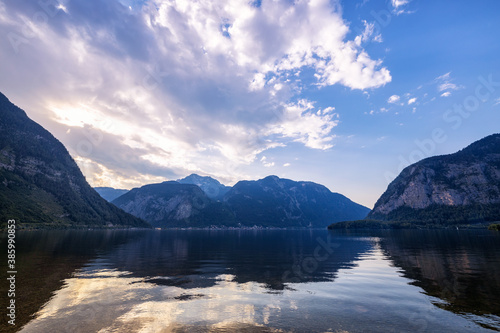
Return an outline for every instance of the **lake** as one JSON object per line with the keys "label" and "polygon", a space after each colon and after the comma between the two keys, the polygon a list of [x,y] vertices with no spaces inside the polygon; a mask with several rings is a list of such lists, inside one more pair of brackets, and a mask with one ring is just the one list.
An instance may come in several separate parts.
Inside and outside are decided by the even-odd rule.
{"label": "lake", "polygon": [[[161,230],[135,231],[117,230],[97,231],[18,231],[17,236],[16,327],[9,327],[3,314],[2,331],[9,332],[262,332],[484,332],[500,331],[500,233],[491,231],[433,230],[353,231],[301,230]],[[6,283],[2,283],[1,298],[3,310],[7,303]],[[5,234],[1,241],[1,248],[6,249]],[[7,271],[6,262],[1,262],[0,269]]]}

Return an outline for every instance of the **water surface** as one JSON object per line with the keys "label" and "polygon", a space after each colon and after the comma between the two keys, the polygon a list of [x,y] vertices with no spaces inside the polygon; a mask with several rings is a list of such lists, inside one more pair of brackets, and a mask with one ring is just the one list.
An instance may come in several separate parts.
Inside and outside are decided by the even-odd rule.
{"label": "water surface", "polygon": [[21,307],[15,331],[30,332],[459,332],[483,332],[500,331],[500,234],[488,231],[420,231],[414,230],[365,232],[254,230],[166,230],[162,231],[43,231],[18,233],[18,293],[16,301]]}

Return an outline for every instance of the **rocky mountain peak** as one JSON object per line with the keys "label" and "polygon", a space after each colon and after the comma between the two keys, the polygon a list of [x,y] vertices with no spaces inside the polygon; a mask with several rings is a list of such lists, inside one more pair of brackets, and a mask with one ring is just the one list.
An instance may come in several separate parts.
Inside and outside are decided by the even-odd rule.
{"label": "rocky mountain peak", "polygon": [[178,179],[177,182],[184,184],[192,184],[200,187],[210,199],[220,200],[229,190],[231,188],[222,184],[217,180],[211,177],[207,176],[201,176],[196,174],[192,174],[182,179]]}
{"label": "rocky mountain peak", "polygon": [[477,141],[456,153],[428,158],[411,165],[404,169],[400,174],[388,187],[386,191],[377,202],[368,217],[379,219],[405,219],[416,218],[418,214],[424,214],[429,218],[446,220],[446,216],[439,217],[442,212],[441,208],[448,211],[452,207],[461,207],[467,210],[464,220],[487,218],[494,218],[494,211],[500,210],[500,134],[494,134]]}

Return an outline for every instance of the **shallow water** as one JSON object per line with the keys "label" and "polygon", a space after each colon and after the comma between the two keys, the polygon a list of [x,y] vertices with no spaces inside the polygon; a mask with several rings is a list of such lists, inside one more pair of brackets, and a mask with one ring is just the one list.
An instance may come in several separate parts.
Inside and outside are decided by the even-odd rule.
{"label": "shallow water", "polygon": [[360,232],[257,230],[220,231],[200,230],[167,230],[163,231],[52,231],[18,232],[18,276],[17,287],[18,321],[13,331],[30,332],[477,332],[500,331],[500,234],[488,231],[425,231],[411,230]]}

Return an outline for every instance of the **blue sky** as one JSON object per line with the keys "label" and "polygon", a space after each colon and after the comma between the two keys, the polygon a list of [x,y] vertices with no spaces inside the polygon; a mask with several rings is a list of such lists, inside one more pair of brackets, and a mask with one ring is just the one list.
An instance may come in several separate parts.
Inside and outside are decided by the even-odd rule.
{"label": "blue sky", "polygon": [[498,1],[418,1],[390,0],[330,1],[326,0],[220,1],[47,0],[43,1],[3,0],[0,9],[0,90],[65,144],[91,185],[130,188],[196,173],[214,177],[229,186],[242,179],[259,179],[271,174],[292,179],[318,182],[370,208],[403,167],[425,157],[454,152],[487,135],[499,132],[500,116],[500,26]]}

